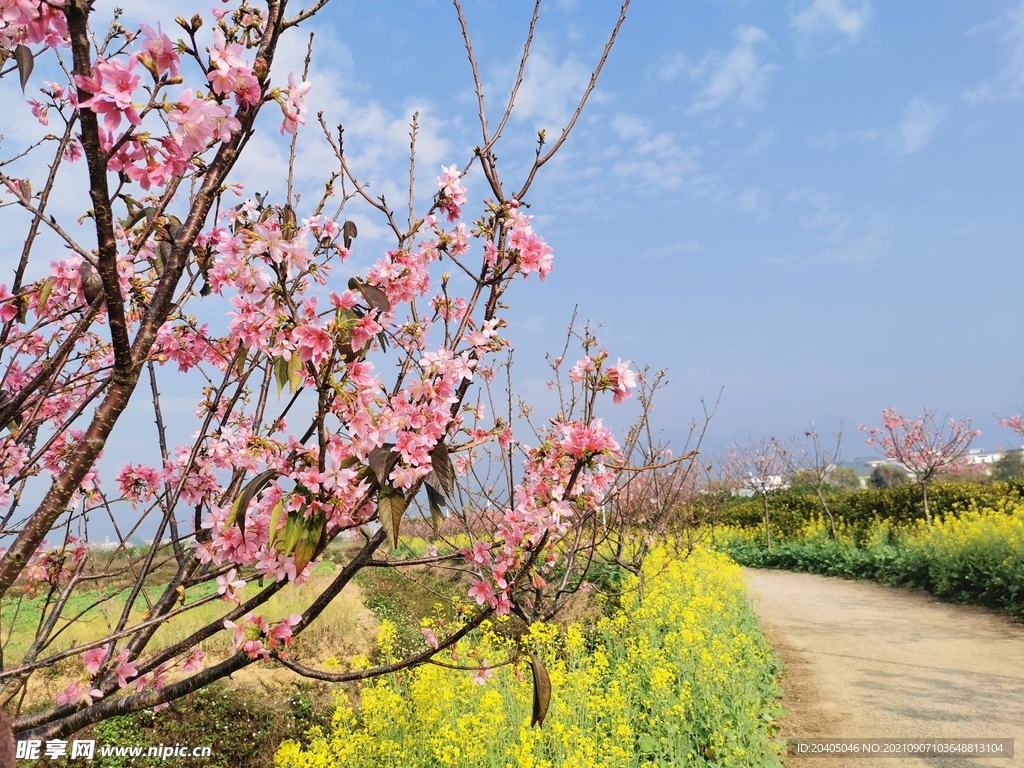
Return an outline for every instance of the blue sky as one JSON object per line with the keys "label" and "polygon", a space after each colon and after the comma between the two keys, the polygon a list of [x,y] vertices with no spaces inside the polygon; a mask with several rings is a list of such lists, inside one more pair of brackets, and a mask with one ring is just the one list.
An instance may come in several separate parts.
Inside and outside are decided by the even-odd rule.
{"label": "blue sky", "polygon": [[[887,405],[916,414],[923,406],[975,420],[987,449],[1015,442],[994,420],[1024,408],[1020,288],[1024,199],[1024,2],[939,0],[893,3],[865,0],[638,2],[634,3],[591,102],[562,152],[541,174],[529,196],[538,229],[555,249],[555,270],[543,285],[534,278],[510,291],[509,336],[515,344],[517,387],[545,414],[556,407],[545,385],[544,353],[560,349],[572,310],[603,325],[599,335],[613,356],[667,370],[671,383],[658,402],[655,421],[674,439],[724,387],[708,448],[754,436],[788,437],[812,420],[825,430],[846,424],[848,457],[870,454],[853,425],[878,423]],[[408,122],[419,111],[419,201],[429,201],[441,163],[464,166],[479,138],[471,77],[455,13],[449,2],[334,1],[282,43],[275,83],[302,66],[306,32],[316,32],[309,124],[301,133],[298,186],[310,195],[322,184],[329,157],[312,115],[322,108],[328,125],[345,124],[348,154],[358,175],[396,202],[407,186]],[[546,0],[518,108],[497,151],[509,186],[516,186],[540,128],[553,137],[570,114],[618,14],[618,4],[604,0]],[[508,96],[532,3],[464,0],[493,121]],[[250,192],[282,190],[287,148],[276,134],[280,117],[269,113],[238,174]],[[367,268],[390,243],[371,211],[354,205],[345,213],[360,225],[352,271]],[[13,79],[3,78],[0,93],[14,108],[0,117],[6,149],[37,131]],[[208,12],[209,2],[164,4],[142,0],[128,4],[125,25],[162,18],[170,30],[174,13]],[[132,452],[136,425],[152,421],[142,401],[132,423],[110,443],[114,456]],[[195,396],[166,391],[165,413],[192,414]],[[68,195],[53,207],[63,219],[81,215],[84,200]],[[471,201],[485,194],[478,176],[468,176]],[[609,417],[620,428],[633,413],[624,407]],[[0,224],[9,232],[16,212],[0,211]],[[5,272],[14,254],[9,243],[0,255]],[[114,7],[103,0],[95,14],[97,21]],[[182,418],[182,442],[196,425]],[[67,170],[70,191],[81,172]]]}
{"label": "blue sky", "polygon": [[[725,387],[709,446],[761,435],[788,436],[811,420],[827,428],[845,421],[849,456],[869,454],[852,428],[858,422],[876,423],[887,405],[916,414],[922,406],[974,419],[986,448],[1014,441],[994,420],[1024,405],[1024,369],[1019,338],[1024,160],[1024,3],[926,1],[894,4],[867,0],[801,0],[786,2],[635,2],[593,98],[558,163],[547,169],[531,195],[538,226],[554,247],[556,268],[545,285],[530,284],[514,294],[518,364],[523,390],[544,403],[542,353],[556,349],[575,303],[583,316],[605,324],[600,336],[614,355],[668,370],[671,384],[658,406],[658,422],[674,434]],[[475,138],[475,103],[454,11],[446,2],[333,4],[321,23],[340,31],[338,90],[356,105],[374,104],[391,119],[418,107],[433,139],[460,166]],[[586,80],[618,12],[615,2],[549,2],[541,20],[519,120],[509,126],[506,172],[512,179],[537,127],[554,134]],[[492,111],[502,104],[528,18],[527,3],[469,2],[465,5]]]}

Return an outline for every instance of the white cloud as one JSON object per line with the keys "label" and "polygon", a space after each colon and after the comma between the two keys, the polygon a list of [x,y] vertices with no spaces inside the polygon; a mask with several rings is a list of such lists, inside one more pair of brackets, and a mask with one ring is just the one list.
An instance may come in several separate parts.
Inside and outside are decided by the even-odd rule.
{"label": "white cloud", "polygon": [[790,25],[801,35],[809,37],[825,33],[841,33],[852,41],[856,41],[865,28],[873,13],[870,2],[866,0],[857,7],[847,7],[846,0],[811,0],[811,2],[790,13]]}
{"label": "white cloud", "polygon": [[838,209],[836,197],[810,186],[792,191],[786,198],[787,202],[810,208],[803,213],[798,220],[800,225],[814,241],[809,253],[768,258],[769,263],[794,266],[813,266],[831,264],[863,264],[872,263],[891,249],[890,227],[884,217],[874,214],[865,222],[857,223],[852,216]]}
{"label": "white cloud", "polygon": [[689,63],[687,58],[683,53],[676,52],[674,54],[663,56],[658,65],[654,71],[655,76],[659,79],[665,82],[672,82],[680,75],[688,71],[689,67]]}
{"label": "white cloud", "polygon": [[828,242],[833,243],[841,241],[845,236],[851,222],[849,217],[837,211],[834,198],[812,186],[792,191],[786,198],[789,203],[808,204],[813,210],[803,215],[799,220],[802,228],[807,231],[817,233],[819,237]]}
{"label": "white cloud", "polygon": [[613,166],[613,173],[620,177],[643,181],[647,187],[661,190],[678,188],[686,177],[693,175],[699,167],[700,150],[693,147],[685,149],[680,145],[677,135],[671,132],[653,133],[647,122],[633,115],[619,113],[612,119],[611,126],[621,139],[631,142],[625,157]]}
{"label": "white cloud", "polygon": [[[591,76],[590,70],[574,55],[558,62],[544,46],[535,44],[528,60],[523,82],[518,92],[515,105],[515,114],[518,120],[532,121],[535,128],[558,132],[565,126],[579,102]],[[502,73],[510,86],[516,70],[510,69]],[[506,87],[496,88],[488,88],[489,93],[507,93]],[[591,100],[597,95],[592,93]]]}
{"label": "white cloud", "polygon": [[961,97],[972,103],[999,101],[1024,96],[1024,0],[1006,12],[1005,21],[993,26],[1005,30],[1001,37],[1003,45],[1002,56],[1005,60],[1003,68],[993,80],[980,83],[964,90]]}
{"label": "white cloud", "polygon": [[704,245],[697,240],[692,238],[684,241],[677,241],[655,248],[649,249],[642,254],[642,258],[647,259],[658,259],[672,257],[678,257],[692,255],[700,252],[704,250]]}
{"label": "white cloud", "polygon": [[633,115],[623,114],[620,113],[615,116],[611,122],[611,126],[621,139],[634,139],[643,138],[648,135],[648,130],[646,122]]}
{"label": "white cloud", "polygon": [[900,126],[900,133],[903,140],[903,151],[907,153],[915,153],[926,145],[935,129],[943,119],[943,111],[939,108],[920,97],[914,97],[904,110],[902,122]]}
{"label": "white cloud", "polygon": [[770,198],[766,193],[757,186],[749,186],[736,196],[736,202],[742,212],[751,216],[758,222],[762,223],[768,220],[770,216],[769,212]]}
{"label": "white cloud", "polygon": [[726,54],[716,51],[709,52],[697,67],[691,68],[690,73],[693,79],[705,83],[702,91],[688,109],[690,114],[713,110],[732,98],[750,109],[759,109],[762,105],[764,91],[770,74],[777,69],[776,65],[760,62],[756,48],[759,44],[766,43],[769,38],[763,30],[752,26],[740,26],[733,32],[737,42],[734,48]]}

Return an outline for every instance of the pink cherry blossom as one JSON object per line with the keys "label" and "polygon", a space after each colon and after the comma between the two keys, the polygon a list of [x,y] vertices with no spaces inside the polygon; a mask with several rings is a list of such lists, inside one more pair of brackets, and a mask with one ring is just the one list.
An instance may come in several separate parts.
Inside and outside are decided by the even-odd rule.
{"label": "pink cherry blossom", "polygon": [[130,58],[127,66],[118,59],[107,61],[99,57],[92,77],[75,76],[75,81],[80,89],[94,95],[79,105],[104,116],[104,125],[108,131],[113,130],[119,126],[122,115],[133,125],[141,125],[141,119],[132,102],[132,97],[139,84],[140,76],[132,73],[137,60]]}
{"label": "pink cherry blossom", "polygon": [[204,151],[211,140],[229,141],[233,132],[239,130],[241,126],[237,118],[232,116],[230,108],[212,101],[196,97],[191,89],[187,89],[181,95],[167,118],[179,127],[173,135],[183,152],[190,154]]}
{"label": "pink cherry blossom", "polygon": [[114,668],[115,674],[117,675],[119,688],[124,688],[129,684],[129,680],[137,676],[138,670],[134,662],[129,660],[129,651],[126,649],[122,649],[117,656],[117,662]]}
{"label": "pink cherry blossom", "polygon": [[299,124],[305,124],[304,114],[307,110],[304,99],[311,87],[311,82],[299,82],[297,74],[293,71],[288,76],[288,88],[286,93],[278,97],[284,117],[280,131],[283,136],[285,133],[294,134]]}
{"label": "pink cherry blossom", "polygon": [[109,649],[109,645],[104,646],[92,649],[83,653],[82,657],[86,665],[86,670],[89,675],[95,675],[106,658]]}
{"label": "pink cherry blossom", "polygon": [[172,78],[180,77],[179,65],[180,57],[175,50],[173,41],[163,32],[159,22],[155,32],[148,24],[142,23],[140,28],[144,38],[142,47],[143,51],[139,56],[139,61],[145,66],[152,71],[155,77],[159,78],[167,74]]}

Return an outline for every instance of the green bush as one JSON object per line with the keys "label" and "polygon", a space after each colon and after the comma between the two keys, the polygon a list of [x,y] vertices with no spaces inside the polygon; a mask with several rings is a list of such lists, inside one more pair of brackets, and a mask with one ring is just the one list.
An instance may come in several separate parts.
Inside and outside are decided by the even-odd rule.
{"label": "green bush", "polygon": [[826,575],[874,580],[891,585],[925,589],[938,596],[958,602],[976,604],[1005,610],[1015,617],[1024,617],[1024,502],[1003,500],[988,508],[972,500],[963,508],[938,518],[930,529],[921,521],[898,523],[876,517],[867,527],[840,523],[838,541],[831,540],[826,522],[819,514],[789,536],[781,537],[770,551],[766,548],[756,527],[725,526],[716,531],[715,547],[743,565],[818,573]]}

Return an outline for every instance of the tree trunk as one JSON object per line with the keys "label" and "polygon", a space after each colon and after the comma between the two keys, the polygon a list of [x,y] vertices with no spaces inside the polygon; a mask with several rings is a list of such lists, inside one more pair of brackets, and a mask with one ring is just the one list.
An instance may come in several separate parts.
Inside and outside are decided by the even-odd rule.
{"label": "tree trunk", "polygon": [[823,493],[819,487],[816,491],[823,508],[829,519],[831,535],[833,541],[838,541],[836,532],[834,517],[828,506]]}
{"label": "tree trunk", "polygon": [[928,501],[927,482],[922,482],[921,484],[923,495],[923,508],[926,521],[926,525],[930,528],[932,524],[931,516],[929,512]]}
{"label": "tree trunk", "polygon": [[772,546],[770,527],[769,507],[767,494],[763,494],[762,497],[764,505],[764,518],[765,522],[766,544],[768,549],[771,550]]}

